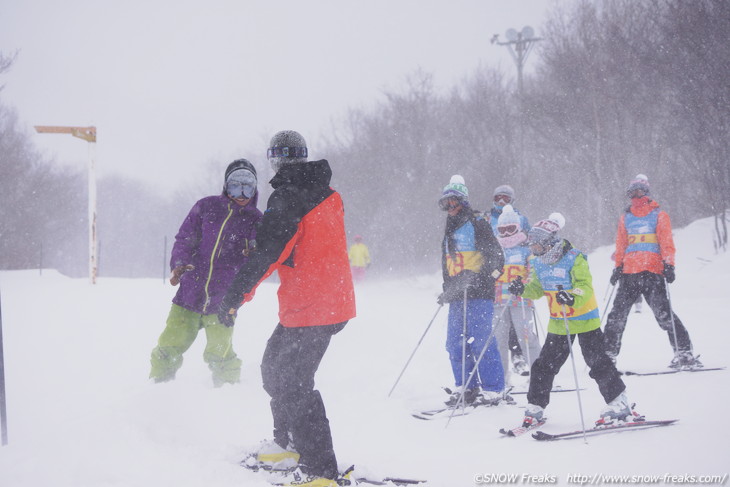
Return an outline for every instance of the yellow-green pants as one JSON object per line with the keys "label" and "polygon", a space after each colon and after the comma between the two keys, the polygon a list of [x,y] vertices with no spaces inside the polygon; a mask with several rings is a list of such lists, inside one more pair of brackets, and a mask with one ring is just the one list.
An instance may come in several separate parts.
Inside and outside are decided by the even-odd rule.
{"label": "yellow-green pants", "polygon": [[169,313],[165,328],[159,338],[157,347],[151,352],[151,368],[150,377],[157,382],[162,382],[174,379],[177,371],[183,364],[183,354],[188,350],[195,340],[200,329],[204,329],[206,334],[207,342],[203,355],[204,360],[212,372],[214,385],[220,386],[226,383],[237,383],[240,377],[241,361],[232,348],[233,327],[227,327],[220,323],[216,314],[204,315],[187,310],[177,305],[173,304]]}

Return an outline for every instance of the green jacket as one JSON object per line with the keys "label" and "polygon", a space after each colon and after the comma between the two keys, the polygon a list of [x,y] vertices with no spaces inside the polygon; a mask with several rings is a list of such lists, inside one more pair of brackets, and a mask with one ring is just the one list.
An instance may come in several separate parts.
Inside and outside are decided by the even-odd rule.
{"label": "green jacket", "polygon": [[[568,307],[568,322],[570,333],[575,334],[587,332],[600,328],[600,320],[592,282],[592,278],[586,257],[580,252],[575,258],[569,272],[571,285],[563,287],[574,296],[575,300],[574,306]],[[551,315],[548,325],[548,332],[560,335],[566,335],[565,321],[563,317],[562,308],[555,300],[556,291],[544,289],[539,277],[539,268],[548,269],[565,266],[567,255],[573,248],[569,241],[563,240],[563,257],[554,265],[539,264],[536,257],[531,258],[531,272],[522,297],[529,299],[539,299],[544,295],[548,297]],[[586,319],[569,318],[574,314],[588,317]]]}

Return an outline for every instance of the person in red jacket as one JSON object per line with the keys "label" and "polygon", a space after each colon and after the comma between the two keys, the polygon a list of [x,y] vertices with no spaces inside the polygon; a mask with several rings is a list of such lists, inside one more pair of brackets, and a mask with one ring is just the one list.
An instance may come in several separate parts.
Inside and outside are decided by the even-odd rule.
{"label": "person in red jacket", "polygon": [[677,315],[672,311],[667,286],[675,280],[675,250],[670,219],[667,213],[659,209],[659,204],[650,198],[648,177],[640,173],[630,183],[626,194],[632,201],[619,221],[616,241],[615,266],[610,281],[612,285],[620,284],[604,330],[607,354],[615,361],[620,351],[622,337],[630,310],[639,295],[643,295],[652,311],[660,327],[667,332],[674,354],[670,368],[695,368],[703,366],[693,354],[692,344],[687,330]]}
{"label": "person in red jacket", "polygon": [[254,459],[268,466],[279,467],[283,461],[292,461],[287,465],[298,467],[292,474],[297,485],[337,486],[339,474],[328,420],[320,393],[314,389],[314,376],[333,336],[340,331],[356,314],[354,290],[347,249],[343,203],[339,194],[329,186],[332,173],[327,160],[308,161],[308,152],[305,140],[298,132],[287,130],[273,135],[267,156],[276,174],[270,182],[274,190],[268,199],[267,208],[257,231],[257,246],[246,263],[235,276],[220,307],[219,320],[232,326],[238,307],[254,297],[256,287],[276,270],[279,276],[279,322],[268,342],[263,356],[261,368],[264,388],[269,395],[274,427],[274,442],[264,442]]}

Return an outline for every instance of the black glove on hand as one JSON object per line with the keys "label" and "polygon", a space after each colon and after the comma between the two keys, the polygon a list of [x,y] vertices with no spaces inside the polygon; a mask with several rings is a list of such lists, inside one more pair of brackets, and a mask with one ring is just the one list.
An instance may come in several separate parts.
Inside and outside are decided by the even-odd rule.
{"label": "black glove on hand", "polygon": [[614,269],[610,278],[610,284],[614,287],[623,274],[623,265],[619,266],[614,268]]}
{"label": "black glove on hand", "polygon": [[237,314],[237,309],[229,306],[224,303],[221,304],[221,305],[217,314],[220,323],[227,327],[231,327],[234,326],[235,321]]}
{"label": "black glove on hand", "polygon": [[510,283],[508,289],[510,293],[516,296],[520,296],[523,294],[525,287],[524,282],[523,284],[522,279],[519,275],[517,278]]}
{"label": "black glove on hand", "polygon": [[444,291],[437,299],[438,303],[442,305],[463,298],[465,290],[475,282],[477,278],[477,274],[470,270],[465,270],[452,278],[446,283],[444,285]]}
{"label": "black glove on hand", "polygon": [[674,282],[675,278],[676,278],[675,273],[675,267],[672,265],[665,263],[664,264],[663,274],[668,284]]}
{"label": "black glove on hand", "polygon": [[572,306],[575,302],[575,297],[571,294],[564,290],[560,290],[556,295],[556,300],[559,304],[563,305]]}

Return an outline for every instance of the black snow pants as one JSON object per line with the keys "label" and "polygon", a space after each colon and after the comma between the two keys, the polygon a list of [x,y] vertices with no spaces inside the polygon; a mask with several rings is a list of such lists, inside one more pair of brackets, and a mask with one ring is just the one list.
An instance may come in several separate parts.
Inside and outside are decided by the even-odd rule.
{"label": "black snow pants", "polygon": [[[687,330],[676,314],[672,312],[664,276],[647,271],[639,273],[622,275],[612,309],[607,318],[605,329],[606,351],[613,356],[618,356],[621,348],[621,342],[631,308],[639,296],[643,295],[652,311],[660,327],[667,332],[670,344],[674,351],[692,351],[692,344]],[[676,329],[676,341],[674,335],[673,328]],[[672,326],[672,315],[674,322]]]}
{"label": "black snow pants", "polygon": [[333,325],[286,328],[279,323],[267,343],[261,366],[264,390],[272,397],[270,402],[274,427],[274,439],[281,447],[286,447],[290,440],[300,456],[299,462],[303,471],[310,475],[334,479],[338,477],[337,463],[333,447],[331,433],[323,402],[319,392],[314,389],[314,377],[332,336],[343,329],[346,322]]}
{"label": "black snow pants", "polygon": [[[549,403],[554,378],[570,355],[569,345],[567,336],[548,333],[540,354],[532,366],[529,387],[527,397],[529,403],[545,408]],[[603,332],[598,328],[591,331],[577,334],[583,357],[590,370],[589,376],[597,382],[600,392],[607,403],[613,400],[625,389],[625,385],[613,363],[605,353]],[[574,341],[576,335],[570,335],[571,341]]]}

